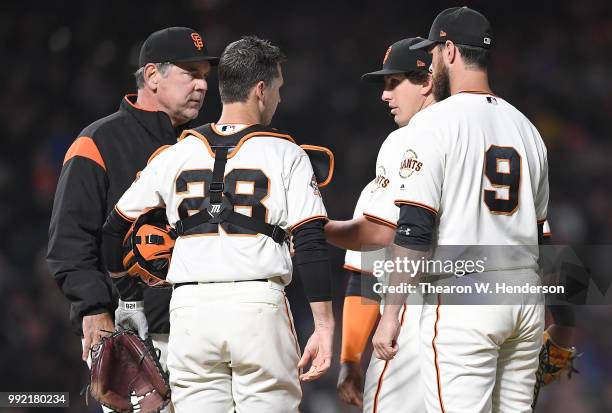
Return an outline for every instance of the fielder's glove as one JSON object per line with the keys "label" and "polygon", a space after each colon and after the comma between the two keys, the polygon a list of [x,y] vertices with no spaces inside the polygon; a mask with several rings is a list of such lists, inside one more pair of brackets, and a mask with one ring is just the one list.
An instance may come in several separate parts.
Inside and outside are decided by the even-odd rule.
{"label": "fielder's glove", "polygon": [[125,301],[119,300],[119,305],[115,312],[115,324],[116,330],[133,330],[138,333],[139,337],[144,341],[148,335],[148,325],[144,310],[144,301]]}
{"label": "fielder's glove", "polygon": [[540,364],[537,373],[537,378],[543,385],[547,385],[560,378],[564,371],[566,371],[569,379],[573,373],[578,371],[573,367],[573,362],[576,357],[576,350],[574,347],[570,348],[565,348],[558,345],[552,340],[548,332],[544,331],[543,344],[540,354]]}
{"label": "fielder's glove", "polygon": [[89,389],[92,396],[100,403],[116,412],[123,413],[136,411],[140,413],[157,413],[170,402],[170,391],[167,374],[163,371],[159,361],[159,350],[155,349],[150,338],[145,341],[141,340],[135,332],[128,330],[121,330],[114,333],[110,336],[102,338],[101,342],[91,349],[91,381]]}
{"label": "fielder's glove", "polygon": [[575,348],[565,348],[558,345],[552,340],[548,332],[544,330],[543,341],[543,345],[539,357],[539,366],[536,375],[536,383],[534,389],[534,395],[531,409],[535,409],[540,391],[542,387],[547,385],[560,378],[565,370],[569,379],[574,372],[578,373],[573,364],[574,359],[577,357]]}

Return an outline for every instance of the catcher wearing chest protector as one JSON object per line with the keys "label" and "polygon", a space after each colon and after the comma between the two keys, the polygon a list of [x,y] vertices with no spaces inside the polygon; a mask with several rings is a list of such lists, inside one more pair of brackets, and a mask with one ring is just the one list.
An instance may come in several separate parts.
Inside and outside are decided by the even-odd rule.
{"label": "catcher wearing chest protector", "polygon": [[[104,226],[104,256],[114,276],[134,281],[124,272],[123,243],[129,229],[142,213],[154,208],[165,208],[165,214],[172,227],[167,234],[176,239],[166,279],[173,287],[170,309],[171,324],[168,351],[168,366],[173,405],[176,412],[297,412],[302,393],[299,382],[314,380],[322,376],[330,366],[334,324],[331,303],[330,271],[323,228],[326,216],[313,166],[304,149],[295,144],[291,136],[268,127],[280,100],[279,90],[283,82],[281,64],[284,59],[278,48],[263,40],[250,36],[230,44],[223,53],[219,65],[219,80],[223,111],[218,122],[184,132],[178,142],[155,157],[119,201]],[[313,315],[315,328],[301,356],[284,287],[291,281],[292,265],[287,240],[291,234],[294,238],[296,264],[300,270]],[[140,234],[140,242],[156,243],[168,240],[165,233]],[[299,370],[310,362],[310,369],[304,373]],[[135,328],[145,329],[136,319]]]}
{"label": "catcher wearing chest protector", "polygon": [[[109,337],[103,338],[102,342],[92,349],[92,363],[90,393],[100,404],[119,412],[129,412],[138,405],[140,412],[157,412],[170,402],[170,390],[167,376],[159,362],[159,350],[154,348],[150,337],[144,340],[131,330],[119,330]],[[169,285],[166,279],[175,242],[178,235],[176,229],[170,226],[166,217],[166,210],[162,208],[154,208],[140,215],[131,226],[123,241],[123,265],[129,276],[139,277],[141,281],[150,287],[164,287]],[[332,152],[326,148],[312,145],[301,145],[312,163],[318,188],[323,187],[330,182],[333,174],[334,160]],[[138,305],[134,304],[132,310],[138,310]]]}

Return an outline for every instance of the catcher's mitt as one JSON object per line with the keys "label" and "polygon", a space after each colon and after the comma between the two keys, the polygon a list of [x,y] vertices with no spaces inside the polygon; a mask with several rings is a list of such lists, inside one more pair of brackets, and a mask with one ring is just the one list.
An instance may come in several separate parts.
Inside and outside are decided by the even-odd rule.
{"label": "catcher's mitt", "polygon": [[175,238],[166,217],[166,210],[162,208],[154,208],[142,214],[135,220],[125,237],[123,246],[124,252],[123,264],[130,276],[138,277],[150,287],[167,287],[166,278],[175,242]]}
{"label": "catcher's mitt", "polygon": [[544,330],[543,341],[543,345],[539,357],[539,366],[536,375],[536,385],[534,391],[534,399],[532,407],[535,407],[541,387],[551,383],[560,378],[563,372],[566,371],[569,379],[574,372],[579,372],[573,367],[573,362],[576,357],[576,350],[574,347],[570,348],[565,348],[558,345],[552,340],[548,332]]}
{"label": "catcher's mitt", "polygon": [[170,391],[167,374],[163,371],[159,362],[158,350],[154,348],[150,338],[143,342],[134,331],[129,330],[122,330],[114,332],[111,336],[102,338],[101,342],[92,348],[91,355],[92,359],[90,393],[99,403],[120,413],[128,412],[151,413],[158,412],[170,402]]}

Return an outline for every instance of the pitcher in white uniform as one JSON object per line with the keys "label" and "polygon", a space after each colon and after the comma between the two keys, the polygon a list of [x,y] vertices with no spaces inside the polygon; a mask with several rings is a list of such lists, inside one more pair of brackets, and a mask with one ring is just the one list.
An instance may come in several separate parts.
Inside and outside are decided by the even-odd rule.
{"label": "pitcher in white uniform", "polygon": [[[331,243],[347,249],[344,267],[351,271],[343,309],[343,332],[340,376],[338,386],[340,396],[343,401],[363,407],[363,411],[369,413],[403,412],[408,413],[422,413],[424,408],[419,359],[419,323],[421,312],[420,296],[412,295],[409,303],[398,316],[402,326],[398,341],[405,350],[392,361],[384,361],[372,356],[367,369],[364,386],[360,362],[362,353],[375,324],[379,310],[380,295],[374,291],[376,283],[382,281],[372,276],[373,262],[384,258],[384,250],[358,252],[386,246],[392,242],[400,209],[395,204],[395,186],[400,177],[394,170],[401,159],[401,153],[396,152],[398,145],[404,138],[403,130],[417,112],[434,103],[430,71],[431,57],[423,51],[411,51],[410,46],[420,42],[422,38],[407,38],[393,43],[385,53],[381,70],[365,74],[362,80],[380,85],[382,89],[381,101],[388,106],[391,115],[399,128],[388,136],[380,147],[375,168],[376,177],[363,190],[358,200],[352,221],[331,221],[325,226],[326,235]],[[405,387],[411,388],[409,394],[404,391]]]}

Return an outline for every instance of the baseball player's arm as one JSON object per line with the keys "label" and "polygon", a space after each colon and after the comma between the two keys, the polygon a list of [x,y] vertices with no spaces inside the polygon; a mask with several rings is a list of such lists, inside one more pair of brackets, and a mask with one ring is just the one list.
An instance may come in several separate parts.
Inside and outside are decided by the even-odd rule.
{"label": "baseball player's arm", "polygon": [[392,139],[388,138],[381,147],[378,154],[376,165],[376,178],[366,186],[360,197],[358,203],[362,205],[360,216],[348,221],[333,221],[326,228],[326,235],[330,243],[339,247],[356,251],[363,251],[374,250],[390,245],[394,237],[397,218],[397,208],[394,204],[395,199],[394,182],[390,175],[384,172],[398,166],[391,160],[395,159],[393,148],[391,144]]}
{"label": "baseball player's arm", "polygon": [[[408,126],[408,135],[404,141],[410,143],[405,153],[410,154],[410,158],[404,158],[398,166],[400,179],[395,186],[396,199],[395,203],[400,209],[393,249],[394,259],[416,261],[428,259],[433,241],[434,227],[440,204],[446,157],[443,144],[434,131],[428,130],[426,125],[414,120]],[[401,306],[405,303],[406,294],[394,293],[385,295],[385,307],[373,340],[376,356],[387,361],[393,358],[398,350],[397,339],[400,327],[398,317]],[[419,274],[404,273],[395,271],[391,273],[389,284],[393,286],[402,283],[411,283],[418,282]],[[427,140],[421,138],[429,135]]]}
{"label": "baseball player's arm", "polygon": [[86,359],[90,344],[96,344],[105,333],[101,330],[113,331],[114,325],[110,315],[113,310],[112,291],[103,271],[100,254],[100,231],[105,218],[106,198],[108,185],[105,164],[93,140],[87,137],[80,137],[73,144],[66,155],[56,191],[50,224],[47,260],[51,272],[63,294],[70,302],[70,316],[73,329],[85,338],[83,358]]}
{"label": "baseball player's arm", "polygon": [[363,371],[360,363],[362,354],[379,315],[379,305],[380,297],[373,292],[373,285],[376,280],[372,275],[365,275],[351,270],[344,301],[343,312],[341,357],[341,363],[337,387],[340,399],[347,403],[362,407],[363,399]]}
{"label": "baseball player's arm", "polygon": [[298,367],[302,368],[311,363],[310,369],[305,373],[300,375],[300,381],[310,381],[319,378],[328,370],[331,364],[334,321],[331,303],[331,271],[323,227],[327,220],[327,216],[309,159],[302,149],[300,150],[287,166],[288,171],[285,183],[287,199],[287,222],[293,236],[295,259],[312,311],[315,330],[308,341]]}
{"label": "baseball player's arm", "polygon": [[325,235],[329,243],[339,248],[348,249],[356,251],[365,251],[378,249],[388,245],[392,242],[394,235],[394,229],[389,226],[368,218],[366,215],[349,220],[343,221],[331,220],[325,226]]}
{"label": "baseball player's arm", "polygon": [[328,370],[331,364],[334,321],[331,303],[331,274],[328,255],[323,228],[324,219],[317,219],[301,225],[293,230],[296,266],[302,277],[302,281],[311,307],[315,329],[306,346],[302,357],[298,364],[298,368],[305,368],[310,361],[311,365],[309,371],[299,376],[301,381],[311,381],[319,378]]}
{"label": "baseball player's arm", "polygon": [[134,220],[129,218],[114,208],[109,215],[103,227],[103,232],[102,253],[108,270],[116,287],[122,301],[129,302],[142,301],[144,298],[144,286],[138,282],[138,278],[125,276],[125,269],[123,263],[123,241]]}
{"label": "baseball player's arm", "polygon": [[378,318],[380,297],[374,291],[373,285],[378,280],[373,276],[351,271],[345,295],[343,311],[342,341],[341,356],[341,363],[347,362],[360,363],[361,356],[366,347],[367,341]]}
{"label": "baseball player's arm", "polygon": [[[394,260],[409,261],[421,261],[429,258],[433,239],[433,233],[436,215],[428,209],[410,204],[401,204],[396,236],[392,247]],[[395,292],[385,294],[385,302],[384,311],[373,339],[374,352],[377,357],[384,360],[390,360],[396,355],[399,349],[397,339],[400,330],[399,311],[405,302],[407,294]],[[420,274],[394,271],[389,276],[389,287],[412,283],[418,283]]]}
{"label": "baseball player's arm", "polygon": [[[552,340],[559,345],[563,347],[569,348],[574,345],[575,329],[575,312],[572,306],[568,305],[547,305],[546,307],[552,316],[554,323],[549,326],[547,330]],[[547,220],[542,223],[538,224],[538,234],[541,245],[548,245],[552,244],[552,234]]]}
{"label": "baseball player's arm", "polygon": [[122,196],[107,218],[102,230],[102,251],[106,266],[123,302],[142,301],[144,296],[144,287],[137,278],[125,276],[125,269],[123,265],[123,241],[133,222],[147,209],[165,206],[161,193],[159,168],[163,170],[165,157],[160,154],[140,172],[139,176]]}

